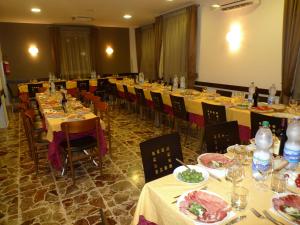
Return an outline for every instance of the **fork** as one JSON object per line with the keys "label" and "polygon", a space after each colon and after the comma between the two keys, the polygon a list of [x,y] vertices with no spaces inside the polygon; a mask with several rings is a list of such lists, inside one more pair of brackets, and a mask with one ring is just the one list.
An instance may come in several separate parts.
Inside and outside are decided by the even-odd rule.
{"label": "fork", "polygon": [[252,208],[250,209],[253,214],[257,217],[261,219],[265,219],[265,217],[256,210],[257,209]]}
{"label": "fork", "polygon": [[272,217],[266,210],[263,210],[263,213],[266,217],[268,219],[272,222],[277,225],[283,225],[285,224],[281,222]]}

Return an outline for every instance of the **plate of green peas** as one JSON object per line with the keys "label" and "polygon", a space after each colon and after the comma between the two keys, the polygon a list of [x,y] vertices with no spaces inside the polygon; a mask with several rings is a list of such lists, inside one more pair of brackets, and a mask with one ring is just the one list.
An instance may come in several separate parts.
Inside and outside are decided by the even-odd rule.
{"label": "plate of green peas", "polygon": [[187,167],[183,166],[177,167],[173,172],[174,175],[177,180],[185,183],[192,184],[198,184],[205,181],[209,178],[209,173],[203,168],[196,165],[188,165],[189,169]]}

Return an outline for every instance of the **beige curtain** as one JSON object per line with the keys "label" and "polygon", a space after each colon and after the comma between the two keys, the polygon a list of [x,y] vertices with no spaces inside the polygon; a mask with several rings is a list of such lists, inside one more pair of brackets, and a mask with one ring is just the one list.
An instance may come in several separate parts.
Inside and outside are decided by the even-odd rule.
{"label": "beige curtain", "polygon": [[149,26],[141,28],[141,62],[140,71],[144,73],[145,77],[145,79],[152,80],[156,79],[155,68],[155,50],[154,52],[155,46],[155,36],[153,24]]}
{"label": "beige curtain", "polygon": [[77,27],[79,28],[69,27],[71,28],[65,27],[67,28],[61,28],[61,77],[65,79],[84,78],[90,77],[92,67],[91,66],[90,41],[90,32],[89,28],[85,28]]}
{"label": "beige curtain", "polygon": [[299,86],[296,87],[295,84],[299,85],[299,77],[300,76],[296,77],[297,65],[297,61],[299,63],[300,37],[300,0],[285,0],[284,10],[283,33],[283,47],[282,70],[282,91],[283,101],[285,104],[293,93],[298,92]]}
{"label": "beige curtain", "polygon": [[140,73],[141,69],[140,71],[141,65],[141,28],[136,28],[135,30],[136,46],[137,62],[138,70]]}
{"label": "beige curtain", "polygon": [[300,100],[300,49],[299,47],[298,57],[296,69],[295,81],[294,90],[293,97],[296,99]]}
{"label": "beige curtain", "polygon": [[50,37],[50,41],[52,61],[54,66],[54,74],[58,77],[60,77],[61,73],[61,43],[60,28],[58,27],[50,27],[49,29]]}
{"label": "beige curtain", "polygon": [[187,32],[188,18],[187,11],[188,10],[184,9],[179,11],[165,15],[164,14],[163,21],[163,53],[163,74],[164,80],[168,80],[174,77],[174,75],[181,76],[187,76],[187,60],[186,56],[187,50]]}
{"label": "beige curtain", "polygon": [[188,23],[187,28],[187,79],[187,84],[188,88],[193,88],[194,86],[195,79],[197,78],[196,69],[196,47],[197,27],[197,14],[198,6],[194,5],[187,8]]}
{"label": "beige curtain", "polygon": [[161,63],[162,44],[162,40],[163,22],[163,17],[161,16],[159,16],[155,18],[154,28],[155,38],[154,56],[155,58],[155,71],[154,71],[156,78],[161,77],[161,70],[160,65],[161,67],[160,61]]}

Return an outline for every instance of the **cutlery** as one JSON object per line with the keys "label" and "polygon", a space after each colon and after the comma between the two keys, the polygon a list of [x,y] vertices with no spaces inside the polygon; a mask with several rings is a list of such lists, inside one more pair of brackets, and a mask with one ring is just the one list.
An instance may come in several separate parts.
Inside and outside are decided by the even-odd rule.
{"label": "cutlery", "polygon": [[[206,190],[207,188],[207,186],[204,186],[199,189],[200,190]],[[172,198],[177,198],[181,196],[182,194],[179,195]],[[177,202],[177,200],[176,200],[172,202],[170,203],[173,204]]]}
{"label": "cutlery", "polygon": [[250,209],[255,216],[261,219],[265,219],[265,217],[256,210],[257,209],[252,208]]}
{"label": "cutlery", "polygon": [[267,219],[276,225],[285,225],[283,223],[275,219],[265,210],[263,210],[263,213]]}
{"label": "cutlery", "polygon": [[191,169],[189,166],[182,161],[176,158],[176,161],[180,163],[180,164],[184,166],[188,169]]}
{"label": "cutlery", "polygon": [[222,182],[222,180],[218,177],[211,173],[212,172],[206,171],[209,173],[210,177],[211,177],[215,179],[220,182]]}
{"label": "cutlery", "polygon": [[243,216],[239,216],[231,220],[224,225],[232,225],[246,218],[246,215],[241,215]]}

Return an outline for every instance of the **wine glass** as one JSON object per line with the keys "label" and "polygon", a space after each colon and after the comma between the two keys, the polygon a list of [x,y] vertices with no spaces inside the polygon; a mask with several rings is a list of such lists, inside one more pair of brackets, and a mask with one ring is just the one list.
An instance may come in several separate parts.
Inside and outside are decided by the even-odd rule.
{"label": "wine glass", "polygon": [[290,98],[289,101],[289,105],[292,110],[293,114],[296,110],[296,106],[297,108],[298,103],[296,99]]}

